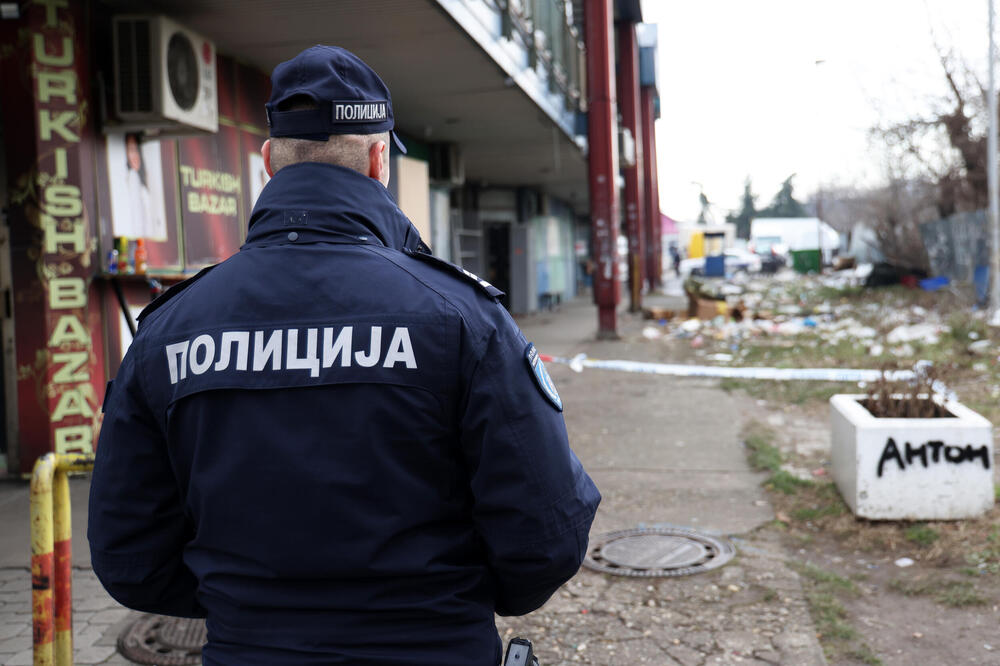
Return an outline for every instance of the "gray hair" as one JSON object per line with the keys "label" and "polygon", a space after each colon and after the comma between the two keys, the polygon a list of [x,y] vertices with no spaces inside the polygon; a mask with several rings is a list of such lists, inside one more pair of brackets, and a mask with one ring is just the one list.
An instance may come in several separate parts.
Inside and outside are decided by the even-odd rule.
{"label": "gray hair", "polygon": [[[363,135],[350,134],[331,135],[326,142],[286,137],[276,137],[271,139],[271,166],[275,172],[288,165],[303,162],[316,162],[333,164],[349,168],[367,176],[369,165],[369,154],[371,147],[379,141],[389,142],[389,132],[375,134]],[[299,110],[317,108],[316,102],[306,96],[296,96],[286,102],[280,110]]]}

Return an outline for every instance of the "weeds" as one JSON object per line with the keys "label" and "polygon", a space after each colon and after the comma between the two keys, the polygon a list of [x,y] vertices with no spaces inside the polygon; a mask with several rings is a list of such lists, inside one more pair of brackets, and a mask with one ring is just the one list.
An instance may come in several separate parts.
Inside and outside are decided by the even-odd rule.
{"label": "weeds", "polygon": [[918,524],[907,528],[904,533],[905,538],[911,542],[921,546],[929,546],[939,539],[940,534],[935,530],[922,524]]}
{"label": "weeds", "polygon": [[973,583],[966,581],[931,579],[921,579],[910,581],[895,579],[888,584],[889,589],[905,596],[928,596],[932,598],[938,603],[955,608],[984,605],[989,601],[975,591]]}
{"label": "weeds", "polygon": [[841,503],[832,503],[830,504],[816,505],[806,508],[797,509],[792,512],[792,517],[797,520],[806,521],[814,521],[827,516],[839,516],[845,512],[845,506]]}
{"label": "weeds", "polygon": [[933,400],[932,396],[936,393],[935,388],[940,378],[938,369],[934,366],[921,366],[915,371],[913,379],[906,380],[890,379],[888,374],[889,370],[884,367],[880,377],[869,385],[866,391],[867,397],[861,404],[874,416],[880,418],[938,418],[952,416],[944,407]]}
{"label": "weeds", "polygon": [[[850,385],[834,382],[802,381],[783,381],[753,380],[725,378],[720,381],[720,387],[727,392],[742,391],[751,397],[759,399],[765,399],[777,403],[789,403],[799,405],[815,402],[827,402],[831,396],[850,390]],[[763,361],[770,365],[792,367],[798,364],[787,362],[783,363]]]}
{"label": "weeds", "polygon": [[750,465],[755,471],[765,471],[778,472],[782,461],[780,450],[770,443],[774,437],[774,433],[760,424],[754,423],[747,427],[744,440],[748,453]]}
{"label": "weeds", "polygon": [[966,560],[975,574],[995,574],[1000,573],[1000,527],[994,527],[992,531],[987,537],[987,543],[983,549],[972,553],[966,556]]}
{"label": "weeds", "polygon": [[837,574],[808,563],[790,562],[789,566],[800,575],[807,590],[806,599],[809,606],[810,614],[816,626],[819,639],[827,657],[832,661],[841,656],[852,658],[867,664],[882,664],[867,644],[860,642],[858,633],[850,623],[848,613],[841,602],[844,598],[858,596],[858,590],[852,581]]}
{"label": "weeds", "polygon": [[812,480],[802,479],[785,470],[779,469],[772,476],[765,484],[767,487],[787,495],[795,494],[799,490],[813,485]]}

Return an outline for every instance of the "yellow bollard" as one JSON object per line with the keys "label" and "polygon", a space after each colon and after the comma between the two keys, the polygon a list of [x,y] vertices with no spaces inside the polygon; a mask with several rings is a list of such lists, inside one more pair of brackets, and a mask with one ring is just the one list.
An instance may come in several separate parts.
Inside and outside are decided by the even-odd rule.
{"label": "yellow bollard", "polygon": [[30,489],[32,597],[33,631],[33,657],[35,666],[72,666],[72,630],[71,519],[69,489],[67,471],[86,471],[93,468],[94,460],[91,454],[62,454],[48,453],[35,462]]}

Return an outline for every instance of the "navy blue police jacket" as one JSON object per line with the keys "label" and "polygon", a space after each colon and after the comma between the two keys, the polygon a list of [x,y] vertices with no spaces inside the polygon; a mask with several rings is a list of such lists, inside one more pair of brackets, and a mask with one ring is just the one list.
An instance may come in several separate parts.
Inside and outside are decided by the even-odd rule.
{"label": "navy blue police jacket", "polygon": [[416,231],[379,182],[338,166],[304,162],[281,169],[264,189],[252,214],[247,242],[235,256],[170,290],[142,313],[138,332],[106,397],[90,497],[88,534],[94,570],[112,596],[129,608],[167,615],[207,617],[206,664],[498,664],[502,653],[493,615],[521,615],[539,607],[580,567],[600,495],[569,447],[558,395],[531,347],[486,282],[425,254]]}

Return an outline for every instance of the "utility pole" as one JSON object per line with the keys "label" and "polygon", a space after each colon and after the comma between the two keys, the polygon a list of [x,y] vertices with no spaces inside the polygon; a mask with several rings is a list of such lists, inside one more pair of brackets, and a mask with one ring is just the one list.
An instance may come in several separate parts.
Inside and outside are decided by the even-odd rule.
{"label": "utility pole", "polygon": [[998,150],[997,121],[998,108],[995,75],[996,50],[995,45],[995,23],[994,0],[989,0],[989,44],[988,67],[989,74],[988,107],[989,111],[987,156],[988,164],[988,190],[989,200],[988,219],[992,233],[990,274],[991,280],[991,324],[1000,326],[1000,204],[998,204],[998,188],[997,155]]}

